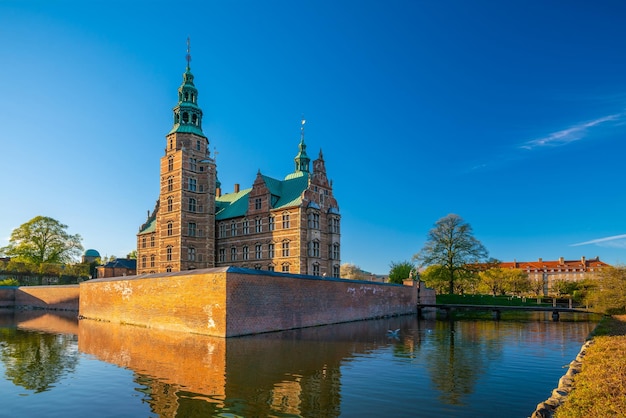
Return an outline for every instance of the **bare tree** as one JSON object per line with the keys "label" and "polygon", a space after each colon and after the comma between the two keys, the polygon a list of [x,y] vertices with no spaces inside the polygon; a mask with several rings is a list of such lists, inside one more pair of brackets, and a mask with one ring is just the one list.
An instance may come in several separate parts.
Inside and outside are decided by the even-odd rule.
{"label": "bare tree", "polygon": [[450,214],[436,222],[434,228],[429,231],[428,240],[420,252],[414,255],[413,259],[419,262],[421,266],[439,265],[448,283],[449,293],[453,295],[455,288],[455,281],[476,271],[472,266],[481,262],[487,258],[488,252],[484,246],[473,236],[472,227],[456,214]]}

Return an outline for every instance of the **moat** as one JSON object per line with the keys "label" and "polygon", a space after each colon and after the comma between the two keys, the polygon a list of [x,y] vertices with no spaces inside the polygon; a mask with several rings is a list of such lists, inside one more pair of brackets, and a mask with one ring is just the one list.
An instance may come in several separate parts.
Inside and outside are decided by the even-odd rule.
{"label": "moat", "polygon": [[[74,314],[54,314],[43,311],[0,311],[0,390],[3,402],[0,417],[29,416],[54,417],[211,417],[340,417],[384,416],[457,417],[494,416],[525,417],[530,415],[537,404],[547,398],[595,325],[586,315],[563,314],[560,322],[553,322],[549,313],[518,314],[514,320],[454,320],[420,319],[410,315],[226,339],[185,333],[175,333],[87,320],[77,321]],[[397,335],[387,331],[398,329]]]}

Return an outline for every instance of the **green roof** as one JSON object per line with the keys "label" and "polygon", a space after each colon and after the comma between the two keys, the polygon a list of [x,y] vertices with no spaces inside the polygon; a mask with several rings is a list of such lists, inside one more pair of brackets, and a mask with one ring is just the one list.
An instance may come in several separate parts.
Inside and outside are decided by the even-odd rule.
{"label": "green roof", "polygon": [[202,137],[206,137],[205,136],[200,127],[197,126],[192,124],[184,124],[178,123],[180,124],[175,124],[172,129],[168,134],[168,135],[176,132],[181,133],[192,133],[198,135]]}
{"label": "green roof", "polygon": [[[309,173],[300,171],[289,174],[283,181],[262,175],[261,176],[271,195],[271,205],[272,209],[277,209],[297,206],[301,204],[302,192],[307,189],[309,181]],[[243,216],[247,213],[248,207],[249,195],[252,187],[235,193],[225,194],[216,199],[216,207],[217,207],[216,220],[222,220]]]}
{"label": "green roof", "polygon": [[142,225],[142,227],[139,232],[139,234],[145,234],[153,232],[155,232],[156,228],[156,217],[151,218],[146,224]]}

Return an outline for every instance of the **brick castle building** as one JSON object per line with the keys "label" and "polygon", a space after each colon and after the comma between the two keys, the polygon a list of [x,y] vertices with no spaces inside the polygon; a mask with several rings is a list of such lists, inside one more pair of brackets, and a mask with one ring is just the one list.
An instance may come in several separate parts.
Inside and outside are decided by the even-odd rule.
{"label": "brick castle building", "polygon": [[203,112],[198,105],[198,94],[190,68],[190,57],[188,53],[186,70],[178,93],[178,103],[173,109],[174,123],[165,140],[165,153],[160,161],[160,193],[154,209],[137,233],[137,274],[168,272],[223,266],[236,266],[264,270],[323,276],[340,277],[340,214],[337,202],[333,195],[332,182],[328,181],[322,151],[312,164],[306,152],[303,120],[294,171],[281,180],[258,173],[250,188],[242,189],[237,185],[232,193],[223,194],[217,177],[216,163],[209,151],[209,141],[202,131]]}

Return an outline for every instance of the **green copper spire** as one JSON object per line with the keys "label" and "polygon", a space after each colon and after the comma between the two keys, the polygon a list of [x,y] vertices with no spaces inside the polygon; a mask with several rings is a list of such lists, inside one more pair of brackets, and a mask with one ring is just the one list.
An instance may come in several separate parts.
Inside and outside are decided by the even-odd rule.
{"label": "green copper spire", "polygon": [[205,137],[202,131],[202,111],[197,104],[197,100],[198,92],[194,85],[194,77],[190,69],[190,63],[191,59],[190,50],[190,41],[188,37],[187,42],[187,53],[186,57],[187,63],[186,70],[183,76],[183,81],[178,90],[178,104],[173,108],[174,116],[174,125],[172,129],[169,133],[179,132],[180,133],[191,133]]}
{"label": "green copper spire", "polygon": [[309,172],[309,167],[310,159],[306,153],[306,145],[304,141],[304,131],[305,119],[303,118],[301,122],[301,139],[299,145],[299,151],[295,158],[295,172]]}

